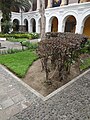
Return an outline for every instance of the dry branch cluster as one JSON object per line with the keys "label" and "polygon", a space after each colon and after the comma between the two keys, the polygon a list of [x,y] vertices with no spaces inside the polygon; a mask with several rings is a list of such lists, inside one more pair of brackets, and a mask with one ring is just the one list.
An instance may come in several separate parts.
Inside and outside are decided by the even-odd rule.
{"label": "dry branch cluster", "polygon": [[86,43],[87,39],[88,38],[79,34],[69,33],[46,33],[45,38],[45,40],[41,41],[39,44],[39,46],[37,52],[40,58],[41,58],[42,67],[43,71],[44,69],[46,73],[46,79],[47,81],[51,79],[55,74],[58,74],[58,76],[60,79],[61,80],[66,79],[68,74],[70,73],[70,68],[72,63],[78,60],[79,54],[81,52],[79,52],[82,46]]}

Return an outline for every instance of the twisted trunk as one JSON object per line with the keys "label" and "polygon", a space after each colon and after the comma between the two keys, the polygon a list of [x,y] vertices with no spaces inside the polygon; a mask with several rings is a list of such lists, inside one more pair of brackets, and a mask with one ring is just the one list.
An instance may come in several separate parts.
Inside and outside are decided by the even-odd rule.
{"label": "twisted trunk", "polygon": [[44,40],[45,38],[45,24],[46,26],[45,17],[45,0],[40,0],[40,10],[39,10],[41,17],[41,40]]}

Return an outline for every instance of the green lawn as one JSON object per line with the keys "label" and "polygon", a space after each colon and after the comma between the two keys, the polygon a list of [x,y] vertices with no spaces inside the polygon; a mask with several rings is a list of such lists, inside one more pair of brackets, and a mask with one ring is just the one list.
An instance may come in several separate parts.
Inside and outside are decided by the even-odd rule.
{"label": "green lawn", "polygon": [[89,68],[90,68],[90,58],[86,58],[88,59],[84,60],[80,67],[81,71],[86,69]]}
{"label": "green lawn", "polygon": [[9,36],[8,41],[13,42],[21,42],[29,40],[26,38],[10,38]]}
{"label": "green lawn", "polygon": [[17,75],[17,76],[22,78],[23,77],[24,77],[30,65],[31,67],[32,63],[39,57],[35,54],[35,52],[28,50],[27,51],[19,52],[14,54],[0,55],[0,64],[4,64],[6,66]]}
{"label": "green lawn", "polygon": [[[7,66],[8,70],[9,69],[19,77],[23,78],[25,75],[28,69],[37,58],[38,60],[38,57],[35,53],[34,51],[27,50],[25,51],[19,52],[17,53],[4,55],[0,55],[0,64],[2,64],[6,66]],[[84,60],[80,67],[81,70],[84,70],[90,67],[90,58],[89,58],[85,60]]]}

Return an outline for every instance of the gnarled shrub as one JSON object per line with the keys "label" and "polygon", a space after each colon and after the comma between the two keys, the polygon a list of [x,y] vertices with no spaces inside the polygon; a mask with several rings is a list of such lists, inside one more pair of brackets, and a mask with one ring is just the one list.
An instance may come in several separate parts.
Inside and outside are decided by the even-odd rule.
{"label": "gnarled shrub", "polygon": [[46,79],[47,81],[51,78],[56,74],[58,74],[58,77],[61,79],[59,80],[67,79],[67,76],[70,72],[70,68],[72,63],[78,61],[79,56],[80,52],[80,51],[86,42],[87,41],[87,37],[84,36],[79,34],[69,33],[46,33],[46,37],[45,40],[41,41],[39,44],[37,52],[40,58],[41,58],[42,67],[43,71],[44,69],[46,73]]}

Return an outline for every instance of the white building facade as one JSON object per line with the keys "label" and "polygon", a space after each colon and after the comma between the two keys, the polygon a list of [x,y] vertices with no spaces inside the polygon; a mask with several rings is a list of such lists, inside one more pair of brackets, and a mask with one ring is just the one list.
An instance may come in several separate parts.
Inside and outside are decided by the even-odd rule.
{"label": "white building facade", "polygon": [[[52,0],[48,0],[47,7],[45,10],[46,24],[46,32],[73,32],[81,34],[86,34],[84,35],[90,36],[90,2],[76,3],[73,2],[73,0],[71,0],[72,2],[70,4],[66,5],[67,4],[66,0],[62,0],[61,5],[57,7],[52,7]],[[24,25],[23,26],[25,27],[25,31],[29,32],[35,32],[40,33],[40,19],[41,17],[39,13],[40,6],[40,2],[41,1],[37,0],[37,9],[35,11],[31,11],[31,10],[27,12],[19,12],[21,13],[12,12],[12,19],[11,17],[12,22],[17,21],[17,24],[20,26]],[[1,12],[0,14],[0,32],[1,30],[1,18],[2,20]],[[16,29],[19,30],[19,29],[20,28]]]}

